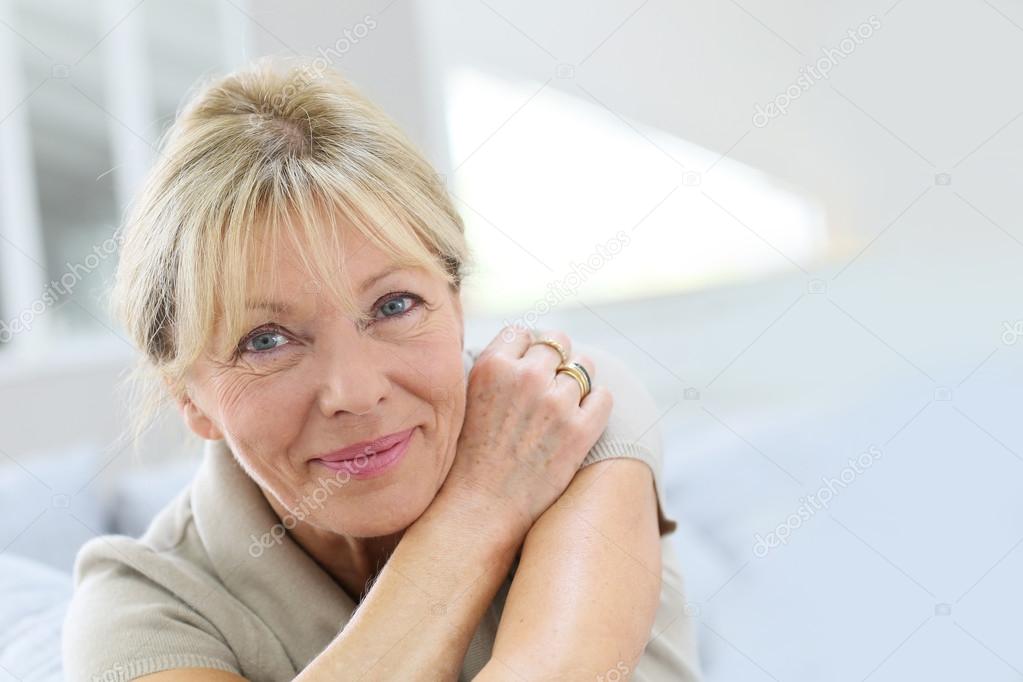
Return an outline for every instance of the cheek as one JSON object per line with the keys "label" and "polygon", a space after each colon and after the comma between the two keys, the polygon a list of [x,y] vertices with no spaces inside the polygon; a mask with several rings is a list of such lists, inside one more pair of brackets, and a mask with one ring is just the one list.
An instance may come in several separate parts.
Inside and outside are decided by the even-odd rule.
{"label": "cheek", "polygon": [[218,392],[224,430],[250,461],[277,457],[300,430],[303,400],[299,392],[303,383],[286,373],[265,376],[241,375],[226,380]]}
{"label": "cheek", "polygon": [[[464,401],[465,385],[465,374],[460,352],[456,344],[453,352],[450,346],[446,346],[442,349],[421,349],[416,355],[415,366],[417,367],[416,378],[417,387],[416,393],[432,405],[436,413],[451,413]],[[430,358],[429,362],[423,362],[421,358]]]}
{"label": "cheek", "polygon": [[443,353],[435,352],[432,356],[436,360],[423,367],[422,388],[420,393],[430,404],[431,409],[436,420],[433,446],[436,457],[433,466],[441,465],[444,475],[454,458],[454,451],[463,422],[466,403],[466,378],[461,354],[456,344],[454,354],[448,346]]}

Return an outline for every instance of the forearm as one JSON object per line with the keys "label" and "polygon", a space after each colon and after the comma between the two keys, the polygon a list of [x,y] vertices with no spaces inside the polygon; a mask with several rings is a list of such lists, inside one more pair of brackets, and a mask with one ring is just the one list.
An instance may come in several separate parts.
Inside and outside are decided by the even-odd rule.
{"label": "forearm", "polygon": [[483,500],[456,499],[442,490],[437,499],[406,532],[369,591],[338,637],[295,679],[303,681],[349,679],[381,680],[402,679],[457,679],[469,643],[486,610],[507,575],[519,545],[513,536],[496,528],[493,519],[498,518]]}
{"label": "forearm", "polygon": [[506,601],[490,661],[476,679],[480,682],[501,682],[505,680],[600,680],[633,669],[650,638],[660,599],[662,565],[652,473],[645,463],[621,457],[591,464],[579,472],[564,494],[537,520],[527,534],[519,564]]}

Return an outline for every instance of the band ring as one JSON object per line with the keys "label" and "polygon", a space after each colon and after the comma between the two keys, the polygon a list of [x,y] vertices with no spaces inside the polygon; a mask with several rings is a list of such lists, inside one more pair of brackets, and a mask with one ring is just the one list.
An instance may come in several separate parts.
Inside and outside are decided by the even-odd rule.
{"label": "band ring", "polygon": [[563,364],[557,368],[555,374],[562,373],[568,374],[576,380],[580,388],[581,393],[580,402],[590,393],[592,384],[590,377],[586,369],[580,364],[574,361]]}
{"label": "band ring", "polygon": [[586,381],[587,389],[587,393],[589,393],[592,387],[592,381],[591,377],[585,367],[585,366],[580,363],[572,361],[570,364],[577,368],[583,375]]}
{"label": "band ring", "polygon": [[530,345],[544,344],[552,348],[557,351],[561,359],[561,364],[565,366],[569,361],[568,355],[563,346],[556,340],[549,338],[543,338],[533,341]]}

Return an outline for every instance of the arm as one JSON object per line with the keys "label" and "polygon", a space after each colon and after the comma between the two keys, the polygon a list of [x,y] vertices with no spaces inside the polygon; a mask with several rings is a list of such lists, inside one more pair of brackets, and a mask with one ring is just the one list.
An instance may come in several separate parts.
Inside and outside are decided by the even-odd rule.
{"label": "arm", "polygon": [[659,603],[661,568],[661,550],[652,473],[648,465],[636,459],[616,458],[593,463],[578,472],[562,496],[536,521],[527,536],[499,626],[492,659],[476,679],[482,682],[530,679],[597,679],[613,670],[633,669],[648,640]]}
{"label": "arm", "polygon": [[[352,679],[373,680],[458,679],[467,647],[486,610],[505,579],[521,541],[501,528],[511,528],[513,524],[501,522],[503,512],[490,500],[442,490],[420,518],[409,527],[369,591],[343,630],[295,679],[300,681]],[[178,669],[144,677],[150,682],[183,682],[187,680],[226,682],[245,679],[233,674],[203,669]]]}
{"label": "arm", "polygon": [[[476,679],[481,682],[530,679],[595,679],[611,670],[633,669],[650,635],[660,591],[661,558],[652,474],[645,462],[616,457],[586,466],[577,473],[563,495],[536,520],[526,537],[498,631],[492,658]],[[338,637],[299,676],[296,680],[339,679],[365,674],[367,679],[412,679],[428,670],[431,678],[456,678],[471,635],[508,571],[516,551],[488,549],[468,528],[477,527],[466,505],[461,519],[431,512],[433,505],[407,532],[354,617]],[[154,682],[196,681],[227,682],[244,678],[219,671],[192,669],[163,672],[142,678]],[[445,618],[432,613],[428,597],[417,585],[429,585],[431,594],[449,594]],[[401,657],[385,656],[400,641]]]}
{"label": "arm", "polygon": [[490,501],[448,494],[443,488],[434,502],[408,530],[378,576],[370,591],[339,635],[295,680],[330,680],[457,679],[468,645],[486,610],[509,571],[521,540],[510,533],[501,533],[500,512]]}

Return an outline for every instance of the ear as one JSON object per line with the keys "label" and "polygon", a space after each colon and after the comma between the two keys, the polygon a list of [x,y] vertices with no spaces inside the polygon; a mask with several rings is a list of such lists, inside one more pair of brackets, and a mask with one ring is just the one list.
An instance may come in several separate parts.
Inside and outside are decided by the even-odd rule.
{"label": "ear", "polygon": [[[181,396],[176,396],[175,399],[182,414],[183,419],[190,430],[200,437],[207,440],[218,440],[223,439],[223,435],[217,426],[191,399],[187,392],[183,392]],[[168,387],[171,383],[167,379]]]}

